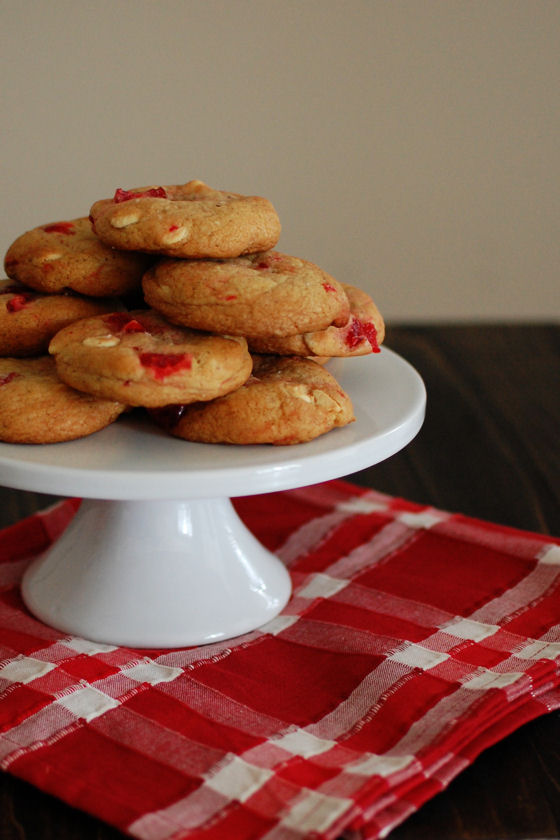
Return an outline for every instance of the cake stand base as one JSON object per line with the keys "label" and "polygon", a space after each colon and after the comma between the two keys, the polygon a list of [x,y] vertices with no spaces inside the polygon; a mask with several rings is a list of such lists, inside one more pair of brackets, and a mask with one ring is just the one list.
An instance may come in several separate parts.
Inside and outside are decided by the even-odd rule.
{"label": "cake stand base", "polygon": [[72,522],[52,548],[32,563],[23,577],[22,594],[27,607],[42,621],[63,632],[97,642],[141,648],[180,647],[209,643],[238,636],[266,624],[283,609],[291,593],[290,577],[284,565],[258,542],[238,516],[228,497],[197,500],[108,501],[84,499]]}

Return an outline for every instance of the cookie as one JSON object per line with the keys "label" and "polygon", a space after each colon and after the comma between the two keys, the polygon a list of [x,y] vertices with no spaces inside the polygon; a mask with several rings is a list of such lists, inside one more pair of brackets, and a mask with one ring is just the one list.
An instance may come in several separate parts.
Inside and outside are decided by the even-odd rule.
{"label": "cookie", "polygon": [[124,404],[110,400],[99,399],[68,387],[58,379],[54,360],[49,355],[31,359],[0,358],[0,440],[11,443],[42,444],[61,442],[84,437],[106,427],[118,418],[127,408]]}
{"label": "cookie", "polygon": [[96,201],[91,207],[90,216],[96,233],[104,242],[118,249],[141,251],[185,258],[201,258],[205,257],[226,258],[268,249],[275,246],[280,236],[280,222],[274,207],[267,199],[256,196],[246,196],[213,189],[198,179],[181,185],[136,188],[132,190],[117,189],[113,198]]}
{"label": "cookie", "polygon": [[55,358],[59,376],[69,386],[104,398],[120,400],[132,406],[150,407],[212,399],[242,385],[251,373],[252,361],[244,338],[209,335],[171,325],[159,314],[149,311],[136,311],[128,313],[114,313],[78,321],[58,332],[50,343],[49,351]]}
{"label": "cookie", "polygon": [[55,294],[49,295],[37,292],[10,280],[0,280],[0,356],[22,357],[46,354],[50,340],[60,329],[81,318],[114,311],[115,301],[111,299],[95,299],[73,294]]}
{"label": "cookie", "polygon": [[190,441],[209,443],[286,445],[307,442],[339,426],[344,426],[354,420],[351,400],[330,373],[312,360],[297,358],[256,356],[253,374],[245,384],[234,392],[210,402],[184,406],[169,406],[151,413],[154,420],[167,429],[172,435]]}
{"label": "cookie", "polygon": [[4,265],[8,277],[39,291],[50,293],[59,293],[69,289],[82,294],[95,297],[120,296],[133,291],[139,287],[141,277],[151,261],[148,256],[141,254],[119,252],[104,244],[95,234],[87,217],[63,221],[40,226],[24,233],[13,242],[6,253]]}
{"label": "cookie", "polygon": [[284,336],[324,329],[333,324],[341,326],[347,323],[350,309],[347,297],[340,283],[309,261],[273,251],[223,261],[211,260],[181,260],[163,259],[155,264],[144,276],[142,283],[145,298],[150,306],[164,314],[169,320],[192,328],[238,335],[265,336]]}
{"label": "cookie", "polygon": [[348,284],[342,283],[350,304],[350,316],[343,326],[331,326],[324,330],[283,337],[262,338],[247,336],[250,352],[265,354],[292,355],[322,358],[358,356],[378,352],[385,335],[384,321],[372,298],[364,291]]}

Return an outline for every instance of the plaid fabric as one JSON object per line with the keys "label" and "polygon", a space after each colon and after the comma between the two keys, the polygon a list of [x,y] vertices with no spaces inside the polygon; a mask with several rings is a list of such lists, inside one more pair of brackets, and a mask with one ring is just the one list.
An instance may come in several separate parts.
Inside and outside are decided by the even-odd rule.
{"label": "plaid fabric", "polygon": [[0,535],[0,761],[3,769],[142,840],[287,840],[382,837],[446,785],[483,750],[525,722],[560,706],[560,542],[406,502],[338,481],[306,488],[236,500],[237,511],[260,539],[290,566],[295,594],[282,614],[263,628],[231,641],[192,649],[139,651],[62,635],[32,618],[21,603],[18,582],[29,559],[50,544],[70,520],[78,503],[71,499],[6,530]]}

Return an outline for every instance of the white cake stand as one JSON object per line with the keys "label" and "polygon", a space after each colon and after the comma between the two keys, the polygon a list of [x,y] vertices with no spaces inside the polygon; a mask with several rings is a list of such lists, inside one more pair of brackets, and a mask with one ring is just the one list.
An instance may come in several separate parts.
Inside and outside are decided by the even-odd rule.
{"label": "white cake stand", "polygon": [[254,538],[234,510],[229,497],[258,494],[314,484],[348,474],[384,460],[404,447],[418,433],[424,418],[426,397],[423,382],[412,366],[385,347],[378,355],[331,361],[328,367],[352,398],[357,421],[304,444],[292,446],[232,446],[189,443],[169,437],[140,412],[122,418],[104,430],[81,440],[44,446],[0,444],[0,485],[56,495],[83,497],[83,501],[71,524],[50,550],[32,563],[23,578],[22,592],[26,605],[40,620],[66,633],[102,643],[146,648],[179,647],[209,643],[238,636],[266,624],[283,609],[291,593],[289,576],[283,564]]}

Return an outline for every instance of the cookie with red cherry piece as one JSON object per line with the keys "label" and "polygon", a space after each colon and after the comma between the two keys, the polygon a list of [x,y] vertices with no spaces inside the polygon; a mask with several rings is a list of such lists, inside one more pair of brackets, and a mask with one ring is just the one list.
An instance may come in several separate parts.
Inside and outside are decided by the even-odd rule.
{"label": "cookie with red cherry piece", "polygon": [[69,289],[88,296],[99,297],[113,297],[126,294],[139,288],[142,275],[150,264],[150,258],[144,254],[119,252],[102,242],[95,234],[88,218],[79,218],[68,221],[61,221],[39,226],[20,235],[6,251],[4,266],[8,277],[34,289],[48,293],[59,293]]}
{"label": "cookie with red cherry piece", "polygon": [[54,360],[49,355],[26,359],[0,358],[0,440],[10,443],[35,444],[47,444],[72,440],[92,434],[112,424],[128,407],[117,401],[100,399],[77,391],[63,384],[58,377]]}
{"label": "cookie with red cherry piece", "polygon": [[193,180],[181,185],[140,187],[130,190],[118,188],[113,197],[96,201],[91,207],[90,216],[96,233],[105,242],[115,248],[153,253],[185,258],[198,258],[209,257],[222,258],[260,251],[273,247],[279,239],[281,227],[276,210],[268,199],[258,196],[247,196],[211,188],[200,180]]}
{"label": "cookie with red cherry piece", "polygon": [[59,377],[70,386],[103,398],[120,400],[132,406],[150,407],[212,399],[240,386],[246,381],[252,371],[252,361],[244,338],[210,335],[170,325],[159,313],[138,310],[130,313],[114,313],[81,320],[59,331],[50,343],[49,351],[55,358]]}
{"label": "cookie with red cherry piece", "polygon": [[113,311],[115,307],[114,299],[95,299],[75,294],[46,294],[37,292],[11,280],[0,280],[0,356],[23,357],[46,354],[50,340],[62,328],[79,319]]}
{"label": "cookie with red cherry piece", "polygon": [[324,330],[283,337],[262,338],[247,336],[250,352],[265,354],[292,355],[323,358],[359,356],[378,352],[385,336],[385,327],[383,318],[372,298],[364,291],[349,284],[342,283],[350,304],[350,315],[344,326],[331,326]]}
{"label": "cookie with red cherry piece", "polygon": [[234,392],[206,403],[170,406],[151,412],[153,418],[174,436],[196,442],[245,445],[252,444],[288,445],[306,442],[354,420],[353,407],[350,399],[330,372],[312,360],[292,357],[256,357],[252,375],[246,383]]}
{"label": "cookie with red cherry piece", "polygon": [[350,309],[348,299],[341,284],[312,262],[274,251],[225,260],[183,260],[163,259],[152,266],[145,274],[142,283],[145,299],[152,308],[161,312],[172,322],[198,329],[247,336],[283,336],[324,329],[333,324],[341,326],[347,323]]}

